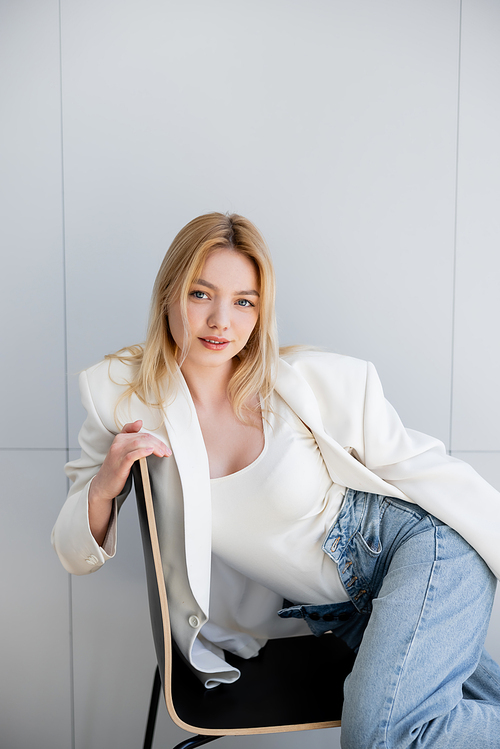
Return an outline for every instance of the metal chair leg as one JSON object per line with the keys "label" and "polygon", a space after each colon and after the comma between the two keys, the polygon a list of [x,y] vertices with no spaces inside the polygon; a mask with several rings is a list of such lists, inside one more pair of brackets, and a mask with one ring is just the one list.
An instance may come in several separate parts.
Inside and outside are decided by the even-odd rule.
{"label": "metal chair leg", "polygon": [[151,749],[152,745],[155,727],[161,687],[161,680],[158,665],[155,671],[151,695],[149,711],[146,729],[143,746],[143,749]]}
{"label": "metal chair leg", "polygon": [[217,739],[222,738],[222,736],[209,736],[197,735],[178,744],[174,749],[193,749],[204,744]]}
{"label": "metal chair leg", "polygon": [[[143,745],[143,749],[151,749],[153,741],[155,727],[161,689],[161,680],[158,665],[155,671],[151,696],[145,736]],[[173,749],[193,749],[216,739],[221,738],[221,736],[210,736],[198,735],[185,740],[178,745]]]}

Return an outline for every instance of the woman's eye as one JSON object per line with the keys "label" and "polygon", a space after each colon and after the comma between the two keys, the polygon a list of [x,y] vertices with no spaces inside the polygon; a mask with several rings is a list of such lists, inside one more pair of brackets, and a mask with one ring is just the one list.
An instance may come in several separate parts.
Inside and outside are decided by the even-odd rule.
{"label": "woman's eye", "polygon": [[208,298],[205,292],[197,290],[198,291],[193,291],[190,295],[195,298],[198,299]]}
{"label": "woman's eye", "polygon": [[255,305],[253,303],[248,300],[244,299],[240,299],[237,303],[239,306],[246,307],[254,307]]}

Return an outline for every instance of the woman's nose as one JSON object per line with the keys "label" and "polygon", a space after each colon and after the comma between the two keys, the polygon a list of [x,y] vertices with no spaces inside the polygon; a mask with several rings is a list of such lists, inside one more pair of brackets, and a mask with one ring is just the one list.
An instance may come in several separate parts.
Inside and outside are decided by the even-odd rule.
{"label": "woman's nose", "polygon": [[226,305],[222,304],[217,304],[212,310],[210,316],[209,314],[208,323],[209,327],[218,329],[219,330],[225,330],[229,327],[230,323],[229,312]]}

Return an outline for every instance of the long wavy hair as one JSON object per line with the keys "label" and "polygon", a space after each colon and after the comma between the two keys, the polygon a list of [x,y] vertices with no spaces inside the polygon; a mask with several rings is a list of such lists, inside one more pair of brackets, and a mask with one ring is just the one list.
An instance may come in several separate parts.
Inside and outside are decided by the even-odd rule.
{"label": "long wavy hair", "polygon": [[146,343],[127,348],[107,356],[108,359],[119,359],[134,365],[128,387],[119,401],[134,394],[146,405],[161,409],[175,392],[179,376],[179,366],[188,354],[188,350],[179,350],[170,332],[168,317],[170,306],[179,299],[185,335],[184,340],[188,341],[187,299],[192,282],[198,277],[209,254],[220,249],[229,248],[248,257],[256,265],[260,288],[260,310],[257,322],[244,349],[237,356],[237,365],[228,386],[228,396],[238,419],[248,424],[251,417],[246,404],[257,392],[266,406],[273,387],[277,369],[278,349],[275,310],[275,275],[269,251],[261,233],[248,219],[236,214],[209,213],[193,219],[177,234],[164,258],[154,283]]}

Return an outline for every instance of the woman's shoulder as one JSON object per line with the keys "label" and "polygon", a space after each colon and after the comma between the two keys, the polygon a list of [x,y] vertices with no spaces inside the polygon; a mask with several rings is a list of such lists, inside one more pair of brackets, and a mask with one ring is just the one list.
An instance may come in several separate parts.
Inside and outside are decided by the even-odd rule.
{"label": "woman's shoulder", "polygon": [[[134,350],[124,349],[115,354],[108,356],[81,372],[79,380],[81,398],[84,404],[92,404],[103,422],[108,423],[114,422],[117,415],[117,406],[135,406],[136,398],[133,393],[131,387],[137,372],[138,364],[134,359]],[[125,422],[120,415],[120,420],[124,423],[130,418],[125,418]]]}
{"label": "woman's shoulder", "polygon": [[137,372],[138,366],[137,354],[134,348],[121,350],[115,354],[109,355],[100,361],[86,369],[83,372],[90,384],[98,386],[105,387],[109,384],[119,387],[129,387]]}
{"label": "woman's shoulder", "polygon": [[329,352],[318,348],[302,346],[290,346],[280,349],[280,358],[295,369],[304,373],[308,371],[315,372],[322,372],[341,375],[342,374],[350,375],[359,374],[365,376],[368,364],[367,361],[346,355],[337,353]]}
{"label": "woman's shoulder", "polygon": [[94,377],[104,379],[118,379],[121,384],[129,384],[135,377],[143,359],[144,350],[142,344],[138,344],[123,348],[116,352],[105,355],[103,359],[84,370],[89,377]]}
{"label": "woman's shoulder", "polygon": [[[366,391],[368,368],[368,362],[353,357],[319,350],[302,348],[284,352],[285,356],[281,359],[276,384],[276,389],[288,403],[310,403],[309,397],[312,392],[319,406],[324,423],[331,425],[356,422],[361,418]],[[332,426],[330,433],[334,431]]]}
{"label": "woman's shoulder", "polygon": [[145,402],[136,390],[136,383],[139,364],[133,350],[124,350],[107,357],[80,373],[80,392],[83,404],[88,412],[96,412],[99,418],[109,431],[114,432],[125,424],[140,418],[148,429],[153,428],[148,425],[158,423],[158,410]]}

